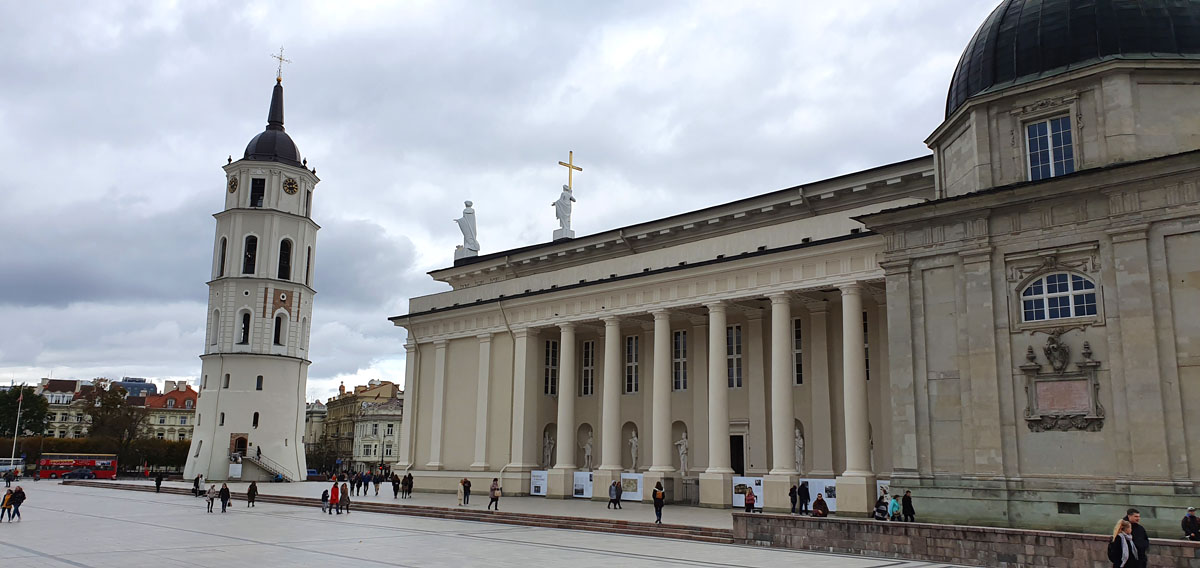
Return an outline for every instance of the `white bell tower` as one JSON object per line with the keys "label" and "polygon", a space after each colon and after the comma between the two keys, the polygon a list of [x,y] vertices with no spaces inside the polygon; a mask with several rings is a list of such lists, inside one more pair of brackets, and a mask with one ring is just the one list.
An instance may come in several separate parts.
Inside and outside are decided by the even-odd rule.
{"label": "white bell tower", "polygon": [[279,474],[291,480],[304,480],[306,470],[303,431],[313,291],[312,283],[318,225],[311,218],[312,193],[319,180],[284,129],[282,78],[276,77],[266,129],[250,141],[242,159],[225,164],[225,209],[217,214],[212,271],[209,286],[208,317],[195,429],[185,469],[187,480],[199,474],[214,481],[231,479],[260,480]]}

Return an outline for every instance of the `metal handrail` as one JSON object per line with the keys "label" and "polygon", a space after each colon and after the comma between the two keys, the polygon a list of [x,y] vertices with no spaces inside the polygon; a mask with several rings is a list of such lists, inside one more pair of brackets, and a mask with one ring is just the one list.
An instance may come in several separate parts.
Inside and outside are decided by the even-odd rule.
{"label": "metal handrail", "polygon": [[288,476],[287,471],[283,466],[264,456],[255,456],[248,455],[243,456],[243,460],[249,460],[259,466],[271,473],[279,475],[286,481],[294,481]]}

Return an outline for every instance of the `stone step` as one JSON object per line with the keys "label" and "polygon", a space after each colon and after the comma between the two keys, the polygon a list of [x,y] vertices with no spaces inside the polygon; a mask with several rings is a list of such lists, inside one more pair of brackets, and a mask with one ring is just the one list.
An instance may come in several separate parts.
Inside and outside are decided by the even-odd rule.
{"label": "stone step", "polygon": [[[525,513],[487,511],[418,505],[352,501],[353,511],[404,515],[453,520],[480,522],[543,528],[579,530],[727,544],[733,542],[733,532],[728,529],[670,524],[657,524],[645,522]],[[146,492],[154,492],[154,486],[139,484],[128,484],[79,480],[63,480],[62,484]],[[315,498],[261,494],[255,499],[260,502],[307,507],[320,507],[320,500]],[[192,496],[191,489],[175,487],[162,487],[161,493]],[[235,500],[245,500],[245,493],[232,493]]]}

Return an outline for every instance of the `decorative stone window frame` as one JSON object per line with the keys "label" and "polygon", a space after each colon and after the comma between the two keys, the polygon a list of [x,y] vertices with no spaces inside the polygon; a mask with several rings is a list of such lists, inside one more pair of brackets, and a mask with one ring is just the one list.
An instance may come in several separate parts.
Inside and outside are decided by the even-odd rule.
{"label": "decorative stone window frame", "polygon": [[1023,165],[1022,179],[1030,181],[1029,149],[1026,128],[1029,124],[1063,116],[1067,117],[1071,120],[1072,154],[1076,172],[1080,169],[1080,134],[1083,129],[1083,116],[1079,106],[1079,96],[1074,94],[1063,96],[1045,98],[1026,105],[1019,106],[1010,111],[1010,146],[1020,155],[1013,157]]}
{"label": "decorative stone window frame", "polygon": [[[1052,329],[1073,326],[1082,328],[1105,325],[1104,288],[1101,278],[1101,268],[1098,241],[1073,246],[1050,248],[1005,255],[1005,268],[1008,285],[1008,302],[1010,331],[1014,333]],[[1023,320],[1022,301],[1021,293],[1033,282],[1050,274],[1063,272],[1086,278],[1095,284],[1096,302],[1096,315],[1041,320],[1027,322]]]}
{"label": "decorative stone window frame", "polygon": [[[1026,347],[1026,363],[1019,367],[1025,378],[1024,388],[1027,402],[1024,418],[1031,432],[1057,431],[1061,432],[1074,431],[1098,432],[1102,429],[1106,412],[1100,401],[1100,385],[1098,377],[1099,361],[1092,359],[1092,352],[1088,341],[1083,341],[1078,360],[1071,371],[1071,349],[1061,338],[1070,328],[1061,327],[1047,332],[1048,338],[1045,346],[1042,350],[1050,368],[1045,371],[1032,344]],[[1079,396],[1079,386],[1087,399],[1085,403],[1056,408],[1052,399],[1058,398],[1059,405],[1070,404],[1072,395],[1068,389],[1073,383],[1076,388],[1075,396]],[[1041,400],[1044,393],[1046,400]]]}

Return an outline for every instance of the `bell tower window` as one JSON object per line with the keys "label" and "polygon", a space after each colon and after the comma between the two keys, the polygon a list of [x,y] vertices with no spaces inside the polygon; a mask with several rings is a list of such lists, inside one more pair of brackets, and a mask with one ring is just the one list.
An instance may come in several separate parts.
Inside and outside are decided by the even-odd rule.
{"label": "bell tower window", "polygon": [[220,243],[218,273],[217,277],[222,277],[225,275],[225,271],[227,251],[227,241],[226,237],[222,237]]}
{"label": "bell tower window", "polygon": [[241,318],[241,331],[238,344],[245,345],[249,344],[251,323],[251,314],[248,312],[243,312]]}
{"label": "bell tower window", "polygon": [[310,278],[311,274],[311,264],[312,252],[311,246],[307,248],[305,266],[305,283],[307,286],[311,286],[311,282]]}
{"label": "bell tower window", "polygon": [[274,320],[274,334],[273,343],[276,345],[283,345],[282,341],[283,339],[283,315],[277,315]]}
{"label": "bell tower window", "polygon": [[245,238],[244,249],[244,257],[242,274],[254,274],[256,269],[257,237],[250,235]]}
{"label": "bell tower window", "polygon": [[279,249],[280,251],[277,278],[284,280],[290,280],[291,276],[292,241],[288,239],[281,240]]}
{"label": "bell tower window", "polygon": [[265,179],[260,178],[252,179],[250,203],[250,207],[260,208],[264,206],[265,188]]}

